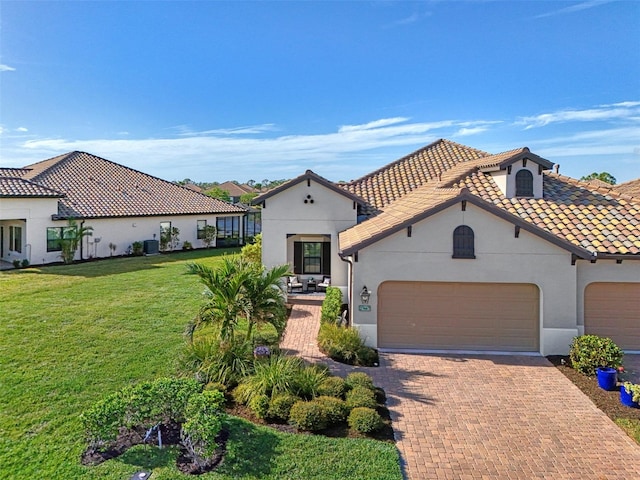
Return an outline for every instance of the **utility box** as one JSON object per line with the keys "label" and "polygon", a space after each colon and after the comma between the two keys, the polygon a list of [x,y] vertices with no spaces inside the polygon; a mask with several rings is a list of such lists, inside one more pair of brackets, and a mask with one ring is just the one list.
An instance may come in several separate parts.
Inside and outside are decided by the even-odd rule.
{"label": "utility box", "polygon": [[159,241],[157,240],[145,240],[144,243],[144,254],[147,255],[158,254],[159,252]]}

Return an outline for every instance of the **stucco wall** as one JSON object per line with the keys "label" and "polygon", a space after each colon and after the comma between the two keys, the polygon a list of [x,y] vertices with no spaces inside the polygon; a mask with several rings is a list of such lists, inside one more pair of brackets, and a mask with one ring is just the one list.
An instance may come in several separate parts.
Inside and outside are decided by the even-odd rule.
{"label": "stucco wall", "polygon": [[331,235],[331,268],[332,286],[347,286],[347,267],[337,254],[337,233],[356,224],[357,211],[352,200],[312,180],[309,187],[306,181],[296,184],[272,197],[267,198],[262,212],[263,262],[268,268],[287,263],[292,266],[292,250],[287,248],[287,235],[295,234],[312,237],[314,235]]}
{"label": "stucco wall", "polygon": [[[46,251],[46,227],[54,226],[51,216],[57,213],[58,198],[31,198],[27,199],[9,198],[1,198],[0,203],[0,221],[4,227],[4,253],[3,260],[8,261],[27,259],[32,263],[44,263],[35,261],[32,259],[48,258]],[[8,229],[10,225],[21,226],[23,230],[22,238],[23,246],[21,254],[8,250],[8,240],[9,236]]]}
{"label": "stucco wall", "polygon": [[543,195],[543,179],[544,175],[539,172],[538,164],[528,160],[525,167],[522,162],[524,161],[520,160],[513,163],[512,166],[511,174],[507,174],[507,170],[500,170],[492,173],[492,176],[505,196],[509,198],[515,197],[516,189],[516,175],[519,170],[525,169],[530,171],[533,176],[533,190],[535,198],[541,198]]}
{"label": "stucco wall", "polygon": [[[382,282],[388,280],[470,282],[527,283],[536,284],[540,291],[540,312],[541,350],[543,354],[564,353],[571,339],[577,334],[575,293],[576,289],[576,266],[572,266],[570,253],[524,230],[520,229],[519,238],[515,238],[514,225],[468,203],[464,212],[458,204],[413,225],[411,237],[403,230],[359,252],[358,262],[354,264],[354,301],[351,306],[353,322],[361,331],[370,345],[377,346],[377,289]],[[475,236],[475,259],[452,259],[453,230],[460,225],[467,225],[473,229]],[[359,299],[358,294],[365,284],[372,293],[370,312],[358,312]]]}

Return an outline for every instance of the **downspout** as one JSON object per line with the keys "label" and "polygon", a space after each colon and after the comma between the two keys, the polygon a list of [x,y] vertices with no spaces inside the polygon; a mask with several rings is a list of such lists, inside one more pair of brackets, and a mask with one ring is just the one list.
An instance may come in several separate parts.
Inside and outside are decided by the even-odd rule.
{"label": "downspout", "polygon": [[346,257],[340,256],[340,259],[344,262],[348,263],[348,272],[349,270],[348,279],[348,310],[349,308],[348,322],[347,322],[349,326],[352,326],[352,316],[353,282],[353,263],[350,257]]}
{"label": "downspout", "polygon": [[[83,260],[83,238],[81,238],[80,241],[80,260]],[[83,226],[85,222],[84,220],[80,222],[80,231],[82,231]]]}

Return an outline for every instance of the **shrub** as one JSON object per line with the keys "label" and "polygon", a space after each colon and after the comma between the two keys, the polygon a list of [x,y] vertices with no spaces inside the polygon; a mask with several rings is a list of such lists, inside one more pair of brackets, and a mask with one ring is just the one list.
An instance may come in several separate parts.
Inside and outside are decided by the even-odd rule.
{"label": "shrub", "polygon": [[14,268],[19,269],[21,265],[21,261],[19,259],[15,259],[12,261]]}
{"label": "shrub", "polygon": [[321,405],[316,402],[310,401],[298,401],[292,406],[289,418],[289,422],[300,430],[315,431],[325,429],[327,421],[325,412]]}
{"label": "shrub", "polygon": [[274,419],[285,421],[289,419],[291,408],[300,398],[288,393],[281,393],[273,396],[270,401],[267,416]]}
{"label": "shrub", "polygon": [[348,410],[344,401],[338,398],[329,396],[320,396],[312,401],[320,405],[324,412],[327,424],[337,424],[345,421],[347,416]]}
{"label": "shrub", "polygon": [[183,244],[183,250],[192,250],[193,248],[193,247],[192,243],[188,241],[184,241]]}
{"label": "shrub", "polygon": [[21,263],[21,267],[24,268],[28,267],[30,263],[28,259],[24,258]]}
{"label": "shrub", "polygon": [[343,378],[335,376],[331,376],[324,379],[318,388],[318,395],[335,397],[338,398],[343,398],[346,389],[345,386],[345,381]]}
{"label": "shrub", "polygon": [[362,407],[377,408],[377,403],[375,397],[375,393],[373,390],[360,386],[356,386],[346,393],[346,403],[347,407],[351,410],[355,408]]}
{"label": "shrub", "polygon": [[321,309],[321,323],[328,323],[337,324],[340,320],[340,316],[342,305],[342,293],[340,289],[336,287],[327,287],[325,297]]}
{"label": "shrub", "polygon": [[310,366],[306,366],[299,370],[294,380],[293,393],[305,399],[311,399],[318,395],[322,382],[327,379],[328,374],[327,370],[318,366],[312,365]]}
{"label": "shrub", "polygon": [[350,427],[360,433],[370,433],[381,429],[384,424],[382,418],[374,409],[365,407],[357,407],[352,410],[348,417],[347,421]]}
{"label": "shrub", "polygon": [[357,329],[350,327],[344,327],[331,323],[325,323],[321,325],[318,336],[318,343],[320,350],[336,361],[353,365],[372,366],[377,360],[377,355],[374,349],[366,346],[361,338]]}
{"label": "shrub", "polygon": [[372,390],[376,389],[375,388],[372,378],[367,374],[363,372],[352,372],[347,375],[344,382],[346,387],[349,389],[359,386]]}
{"label": "shrub", "polygon": [[91,449],[98,449],[108,447],[112,441],[116,439],[120,427],[130,428],[138,425],[148,428],[154,425],[171,420],[178,422],[184,421],[186,408],[190,398],[201,391],[200,383],[192,379],[161,378],[152,382],[144,382],[124,388],[118,392],[108,395],[81,415],[81,421],[85,430]]}
{"label": "shrub", "polygon": [[622,364],[623,352],[610,338],[602,337],[595,335],[583,335],[574,338],[570,346],[570,357],[573,368],[582,373],[589,376],[595,375],[597,367],[610,367],[617,368]]}
{"label": "shrub", "polygon": [[144,247],[143,242],[139,241],[134,241],[131,247],[132,255],[136,256],[140,256],[143,255],[144,249]]}
{"label": "shrub", "polygon": [[208,460],[213,454],[217,446],[215,439],[222,428],[224,396],[220,391],[211,390],[194,395],[190,398],[185,411],[186,421],[182,426],[181,435],[181,441],[187,451],[188,456],[201,468],[208,466]]}
{"label": "shrub", "polygon": [[266,418],[270,403],[270,399],[266,394],[262,394],[252,396],[252,397],[248,405],[252,412],[259,418]]}

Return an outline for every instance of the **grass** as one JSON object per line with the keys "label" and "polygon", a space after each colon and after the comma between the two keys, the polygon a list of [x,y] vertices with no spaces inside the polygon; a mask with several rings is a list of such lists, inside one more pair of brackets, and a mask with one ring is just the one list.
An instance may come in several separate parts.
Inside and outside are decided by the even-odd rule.
{"label": "grass", "polygon": [[[120,258],[66,266],[31,268],[0,273],[0,461],[0,479],[40,478],[55,479],[128,478],[139,469],[152,469],[154,479],[185,478],[175,467],[176,449],[158,449],[148,445],[135,447],[122,456],[95,467],[83,467],[79,461],[85,445],[78,415],[103,396],[128,384],[178,373],[178,359],[184,345],[183,332],[188,321],[194,317],[201,302],[202,287],[196,276],[186,274],[186,263],[193,260],[214,266],[224,253],[234,253],[238,250],[200,250],[157,256]],[[339,439],[282,433],[232,418],[227,458],[219,471],[204,475],[204,479],[303,478],[370,478],[375,471],[375,478],[401,479],[397,451],[393,445],[367,440]]]}

